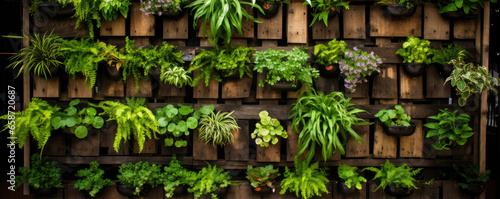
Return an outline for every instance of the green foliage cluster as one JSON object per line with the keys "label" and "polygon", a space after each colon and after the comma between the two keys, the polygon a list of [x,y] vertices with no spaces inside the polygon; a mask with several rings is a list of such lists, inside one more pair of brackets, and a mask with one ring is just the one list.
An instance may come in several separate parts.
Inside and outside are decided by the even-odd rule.
{"label": "green foliage cluster", "polygon": [[459,95],[458,103],[460,106],[464,106],[468,97],[475,93],[480,93],[487,90],[492,90],[496,93],[498,93],[497,89],[493,86],[497,86],[499,83],[499,79],[491,76],[486,68],[480,66],[476,66],[472,63],[465,63],[464,59],[465,51],[460,51],[458,60],[453,60],[450,62],[454,65],[454,69],[450,76],[445,80],[445,84],[449,81],[451,82],[451,86],[455,87],[458,95]]}
{"label": "green foliage cluster", "polygon": [[426,138],[438,136],[438,141],[432,146],[437,150],[442,150],[444,149],[449,150],[449,146],[451,141],[455,141],[459,145],[464,145],[469,137],[470,137],[474,134],[473,129],[469,126],[470,116],[462,113],[457,115],[458,110],[451,112],[446,109],[440,111],[438,115],[427,117],[430,119],[438,120],[436,122],[423,124],[423,125],[431,130],[426,134]]}
{"label": "green foliage cluster", "polygon": [[227,187],[230,185],[239,185],[239,183],[231,182],[231,175],[229,175],[229,172],[224,172],[224,169],[220,168],[216,168],[216,164],[212,167],[208,162],[206,167],[205,167],[197,173],[190,177],[191,187],[187,190],[194,194],[195,199],[199,198],[202,195],[211,195],[212,199],[216,199],[219,197],[214,193],[218,189]]}
{"label": "green foliage cluster", "polygon": [[135,163],[122,164],[119,168],[119,175],[117,175],[120,184],[131,188],[135,188],[134,195],[138,195],[143,190],[145,185],[151,185],[151,188],[161,184],[161,165],[151,164],[150,165],[147,161],[145,162],[140,161]]}
{"label": "green foliage cluster", "polygon": [[186,185],[188,185],[192,183],[192,176],[196,175],[193,171],[189,171],[181,166],[179,160],[177,160],[175,155],[173,155],[169,165],[164,167],[164,171],[161,175],[159,179],[159,182],[164,185],[164,189],[168,198],[169,197],[175,196],[174,195],[175,186]]}
{"label": "green foliage cluster", "polygon": [[279,170],[278,168],[274,169],[272,165],[268,165],[264,167],[255,167],[255,168],[250,165],[248,165],[246,174],[247,174],[246,178],[250,181],[250,185],[255,188],[266,186],[270,188],[274,188],[273,182],[274,183],[276,179],[276,178],[280,176]]}
{"label": "green foliage cluster", "polygon": [[342,182],[346,184],[348,188],[351,188],[352,184],[353,185],[359,190],[363,189],[361,183],[367,181],[363,176],[359,176],[358,172],[357,171],[358,168],[357,167],[353,167],[346,165],[339,165],[338,169],[338,173],[339,177],[342,181]]}
{"label": "green foliage cluster", "polygon": [[399,105],[395,105],[395,109],[388,109],[390,110],[383,109],[381,110],[376,114],[374,116],[380,119],[381,122],[388,126],[411,126],[411,117],[406,114],[403,108]]}
{"label": "green foliage cluster", "polygon": [[105,186],[110,186],[115,184],[109,179],[104,177],[104,170],[100,169],[99,167],[99,163],[96,162],[98,161],[92,161],[90,164],[90,168],[78,170],[76,176],[77,177],[81,178],[74,184],[74,188],[79,190],[83,190],[87,191],[90,195],[91,197],[95,197],[95,195],[101,191]]}
{"label": "green foliage cluster", "polygon": [[354,47],[353,50],[348,49],[345,51],[344,58],[339,61],[340,73],[343,78],[344,76],[344,87],[353,94],[358,83],[368,82],[367,78],[376,72],[380,74],[380,70],[379,66],[383,63],[381,58],[377,55],[375,55],[373,51],[370,53]]}
{"label": "green foliage cluster", "polygon": [[[441,1],[438,1],[437,4],[439,8],[440,8],[439,13],[443,13],[457,11],[463,10],[463,12],[467,14],[470,12],[476,13],[478,9],[483,8],[484,8],[484,3],[488,0],[445,0]],[[496,0],[491,0],[492,3],[496,3],[498,1]]]}
{"label": "green foliage cluster", "polygon": [[132,3],[129,2],[129,0],[101,0],[101,2],[99,6],[99,10],[101,11],[102,15],[103,18],[109,21],[111,21],[117,18],[119,14],[122,14],[126,19],[129,9],[129,7]]}
{"label": "green foliage cluster", "polygon": [[74,134],[79,138],[85,138],[88,133],[87,126],[91,126],[97,129],[103,128],[104,123],[104,119],[97,115],[97,110],[92,107],[85,107],[78,111],[78,107],[77,107],[81,100],[77,99],[73,100],[69,103],[69,107],[64,110],[64,112],[58,112],[53,116],[51,120],[51,124],[54,130],[67,128]]}
{"label": "green foliage cluster", "polygon": [[[319,71],[309,65],[308,61],[309,55],[303,51],[307,49],[299,49],[295,47],[291,51],[267,49],[266,51],[257,51],[254,55],[255,59],[254,64],[255,62],[254,70],[260,73],[267,71],[265,82],[272,86],[279,81],[289,81],[294,82],[294,87],[297,81],[301,81],[303,85],[308,86],[312,85],[313,79],[319,77]],[[264,81],[260,79],[259,86],[264,88]]]}
{"label": "green foliage cluster", "polygon": [[432,55],[432,51],[429,47],[430,45],[430,41],[424,39],[420,39],[416,37],[410,36],[409,36],[405,42],[403,44],[402,48],[395,53],[403,57],[403,63],[423,63],[430,64],[431,60],[430,56]]}
{"label": "green foliage cluster", "polygon": [[444,64],[448,64],[452,60],[457,60],[459,57],[461,51],[464,51],[464,59],[470,57],[470,53],[469,53],[459,45],[449,45],[445,48],[441,47],[440,51],[436,49],[432,49],[432,53],[433,55],[432,59],[432,63]]}
{"label": "green foliage cluster", "polygon": [[245,74],[252,78],[252,71],[250,65],[252,62],[252,54],[255,50],[254,48],[242,46],[238,47],[232,47],[232,46],[223,50],[219,50],[215,49],[211,51],[202,50],[199,54],[197,54],[191,63],[191,68],[187,71],[191,72],[199,69],[200,73],[198,75],[193,81],[192,86],[196,85],[204,78],[205,85],[208,86],[211,78],[221,82],[223,77],[228,77],[239,74],[240,80]]}
{"label": "green foliage cluster", "polygon": [[210,115],[203,114],[199,122],[199,138],[203,140],[207,143],[212,142],[214,146],[219,145],[223,146],[232,142],[234,139],[232,132],[234,131],[238,131],[238,134],[240,128],[237,123],[235,118],[232,115],[234,111],[230,112],[224,112],[218,111],[215,115],[214,110],[210,109]]}
{"label": "green foliage cluster", "polygon": [[462,188],[466,189],[467,188],[469,183],[480,183],[480,184],[484,183],[489,180],[489,174],[492,172],[489,170],[487,170],[483,173],[480,172],[480,170],[479,166],[467,165],[459,165],[453,164],[453,167],[456,172],[460,175],[463,181],[459,182],[458,185]]}
{"label": "green foliage cluster", "polygon": [[[243,25],[242,22],[243,17],[257,23],[262,23],[251,15],[249,15],[242,5],[249,5],[253,8],[257,8],[261,13],[264,13],[261,7],[258,5],[248,2],[236,0],[213,0],[209,1],[201,0],[197,0],[185,7],[188,8],[192,8],[192,12],[195,12],[193,26],[196,29],[199,20],[204,19],[202,23],[203,37],[207,36],[210,43],[217,49],[219,48],[219,44],[228,45],[235,30],[237,30],[239,34],[242,34]],[[206,33],[207,26],[210,26],[210,33]]]}
{"label": "green foliage cluster", "polygon": [[272,4],[274,3],[282,5],[280,4],[288,4],[291,2],[288,0],[252,0],[252,1],[254,4],[257,3],[260,5],[265,3]]}
{"label": "green foliage cluster", "polygon": [[26,72],[28,75],[32,70],[35,75],[40,76],[44,75],[45,79],[52,76],[52,75],[49,69],[51,67],[59,67],[63,64],[62,61],[63,55],[60,50],[64,40],[51,32],[50,34],[44,33],[43,36],[37,33],[33,36],[25,35],[21,38],[29,39],[30,45],[22,48],[19,53],[9,58],[12,62],[6,67],[15,69],[20,66],[18,74],[14,77],[17,78],[21,73]]}
{"label": "green foliage cluster", "polygon": [[255,131],[251,134],[252,139],[255,139],[256,144],[262,147],[268,147],[270,142],[274,145],[274,144],[278,143],[279,139],[280,136],[286,139],[288,135],[286,131],[280,124],[280,122],[276,119],[270,117],[268,112],[264,110],[259,113],[260,121],[260,123],[258,123],[257,122]]}
{"label": "green foliage cluster", "polygon": [[303,154],[308,149],[306,158],[308,162],[314,157],[316,145],[321,147],[322,155],[325,161],[335,153],[345,154],[344,146],[346,143],[349,135],[357,142],[364,143],[363,139],[352,129],[359,125],[370,125],[364,119],[358,118],[358,114],[366,111],[355,108],[350,102],[351,98],[346,99],[341,92],[333,92],[327,95],[320,92],[306,90],[301,92],[296,103],[292,104],[290,112],[290,118],[293,118],[292,125],[292,129],[300,134],[298,142],[298,151],[296,158]]}
{"label": "green foliage cluster", "polygon": [[324,24],[328,27],[328,21],[329,15],[333,14],[334,13],[340,13],[342,9],[343,8],[347,10],[349,9],[349,1],[341,0],[311,0],[303,3],[303,5],[305,5],[309,4],[313,10],[312,12],[313,18],[312,23],[311,21],[310,28],[317,20],[319,21],[323,20]]}
{"label": "green foliage cluster", "polygon": [[368,170],[376,173],[372,180],[379,180],[380,182],[379,186],[374,190],[374,192],[380,188],[385,189],[389,185],[394,185],[399,188],[412,189],[419,189],[414,183],[416,181],[414,177],[416,175],[423,169],[421,168],[412,171],[412,169],[405,163],[399,167],[397,167],[393,164],[386,160],[386,164],[381,165],[381,169],[373,167],[368,167],[362,170]]}
{"label": "green foliage cluster", "polygon": [[53,129],[51,121],[54,116],[60,109],[58,106],[52,106],[44,100],[37,98],[32,98],[31,102],[28,103],[28,107],[24,111],[14,112],[14,114],[7,114],[0,117],[0,119],[9,120],[7,124],[5,124],[3,131],[10,129],[9,132],[11,133],[10,137],[14,137],[18,138],[14,141],[18,144],[19,148],[23,148],[24,144],[30,133],[33,138],[38,143],[38,147],[43,153],[43,149],[49,138]]}
{"label": "green foliage cluster", "polygon": [[48,161],[46,157],[42,157],[41,154],[33,154],[31,157],[31,163],[30,167],[21,167],[19,170],[20,176],[16,176],[16,182],[18,182],[15,187],[19,187],[22,183],[26,182],[30,186],[36,189],[51,188],[62,188],[64,187],[62,183],[60,173],[59,175],[60,169],[56,165],[58,164],[54,161]]}
{"label": "green foliage cluster", "polygon": [[127,104],[123,104],[119,102],[107,101],[101,101],[98,106],[104,110],[104,111],[98,115],[106,115],[110,118],[106,121],[116,121],[118,125],[113,146],[116,152],[118,152],[122,138],[125,142],[131,139],[131,135],[133,135],[139,146],[139,153],[143,150],[144,143],[146,139],[146,135],[150,140],[152,134],[156,140],[156,135],[159,131],[159,125],[154,115],[145,105],[145,98],[140,98],[136,99],[132,98],[126,98]]}
{"label": "green foliage cluster", "polygon": [[170,104],[162,108],[156,109],[155,113],[155,117],[160,127],[159,134],[166,134],[168,131],[167,137],[164,142],[165,142],[165,146],[170,146],[174,145],[175,140],[175,146],[179,148],[187,146],[187,140],[183,140],[183,136],[189,136],[189,129],[196,129],[198,126],[198,121],[201,119],[202,115],[208,115],[214,110],[214,106],[212,105],[203,106],[203,107],[195,111],[192,105],[188,106],[180,104],[179,103],[177,108]]}
{"label": "green foliage cluster", "polygon": [[188,4],[191,0],[169,0],[165,2],[166,1],[150,0],[141,0],[141,6],[140,10],[145,13],[146,16],[151,14],[153,15],[157,15],[162,16],[162,14],[170,13],[174,12],[178,12],[182,11],[183,7]]}
{"label": "green foliage cluster", "polygon": [[[96,27],[100,29],[101,21],[101,14],[99,10],[99,6],[101,5],[101,1],[99,0],[64,0],[62,1],[67,1],[71,3],[74,7],[75,13],[72,17],[77,19],[76,22],[75,28],[76,30],[79,26],[81,22],[86,22],[89,30],[89,34],[91,39],[95,38],[94,37],[94,22],[96,22]],[[62,0],[57,0],[60,1]]]}
{"label": "green foliage cluster", "polygon": [[294,163],[295,167],[295,171],[291,171],[288,167],[285,167],[284,179],[281,182],[281,189],[280,194],[285,194],[287,191],[294,192],[296,196],[305,199],[311,198],[315,196],[320,196],[324,193],[329,193],[326,185],[330,181],[326,178],[327,174],[325,170],[319,168],[319,162],[314,163],[311,165],[306,161],[298,162],[296,159]]}
{"label": "green foliage cluster", "polygon": [[327,45],[321,44],[315,45],[314,48],[314,55],[316,58],[315,62],[319,64],[335,64],[337,63],[344,58],[344,53],[347,47],[347,44],[342,40],[336,41],[338,40],[334,39],[330,41],[329,41]]}
{"label": "green foliage cluster", "polygon": [[96,44],[100,46],[100,52],[98,56],[104,58],[104,59],[107,63],[109,67],[115,67],[117,71],[118,71],[122,64],[125,62],[126,56],[118,51],[117,47],[111,44],[107,44],[104,42],[99,42]]}
{"label": "green foliage cluster", "polygon": [[425,2],[422,0],[380,0],[376,2],[378,3],[376,4],[383,5],[402,5],[409,9],[413,8],[414,7],[423,3]]}

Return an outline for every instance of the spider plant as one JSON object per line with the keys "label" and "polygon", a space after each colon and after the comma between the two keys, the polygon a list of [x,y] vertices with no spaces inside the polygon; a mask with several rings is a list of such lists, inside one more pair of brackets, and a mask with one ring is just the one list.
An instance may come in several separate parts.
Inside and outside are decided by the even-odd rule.
{"label": "spider plant", "polygon": [[237,124],[236,119],[232,115],[233,111],[229,113],[227,112],[218,112],[215,114],[211,109],[211,113],[208,115],[203,115],[200,121],[200,125],[199,130],[200,132],[199,137],[208,143],[208,142],[212,141],[214,146],[219,145],[223,146],[232,142],[234,138],[233,137],[232,131],[240,129],[240,128]]}

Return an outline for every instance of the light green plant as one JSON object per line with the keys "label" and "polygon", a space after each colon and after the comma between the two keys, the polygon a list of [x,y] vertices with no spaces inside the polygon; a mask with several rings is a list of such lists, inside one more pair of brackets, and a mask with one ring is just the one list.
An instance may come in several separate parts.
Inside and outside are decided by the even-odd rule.
{"label": "light green plant", "polygon": [[[439,8],[440,8],[439,13],[443,13],[463,10],[464,13],[467,14],[470,12],[473,13],[477,13],[477,9],[484,8],[484,3],[488,0],[444,0],[442,1],[438,1],[437,4]],[[491,0],[492,3],[496,3],[498,1],[496,0]]]}
{"label": "light green plant", "polygon": [[395,105],[395,109],[388,109],[390,110],[383,109],[378,112],[374,116],[380,119],[381,122],[388,126],[411,126],[411,117],[406,114],[403,108],[399,105]]}
{"label": "light green plant", "polygon": [[190,178],[190,176],[196,175],[193,171],[189,171],[181,166],[180,161],[176,159],[176,155],[173,155],[169,165],[164,167],[164,171],[161,175],[159,181],[164,185],[164,189],[168,198],[174,196],[174,192],[176,188],[175,189],[176,186],[187,185],[191,183]]}
{"label": "light green plant", "polygon": [[337,63],[344,58],[344,53],[347,47],[347,44],[342,40],[337,41],[336,39],[332,39],[327,45],[321,44],[319,44],[314,46],[314,55],[316,58],[315,62],[319,64],[335,64]]}
{"label": "light green plant", "polygon": [[132,4],[127,0],[100,0],[99,11],[100,9],[103,18],[109,21],[115,20],[118,16],[120,14],[126,18],[129,10],[129,6]]}
{"label": "light green plant", "polygon": [[353,167],[346,165],[339,165],[338,170],[338,175],[342,182],[346,184],[348,188],[351,188],[352,184],[353,185],[359,190],[363,189],[362,188],[362,182],[366,182],[367,181],[363,176],[359,176],[358,171],[357,173],[358,168],[357,167]]}
{"label": "light green plant", "polygon": [[313,19],[310,25],[310,28],[317,20],[319,21],[323,20],[325,26],[328,26],[328,19],[330,14],[336,13],[340,13],[342,9],[343,8],[347,10],[349,9],[349,1],[341,0],[311,0],[310,2],[306,2],[302,3],[305,5],[309,4],[313,10]]}
{"label": "light green plant", "polygon": [[421,63],[430,64],[431,60],[430,56],[432,55],[432,51],[429,47],[430,45],[430,41],[411,36],[409,36],[405,42],[403,44],[402,48],[395,53],[403,57],[403,63]]}
{"label": "light green plant", "polygon": [[433,53],[432,62],[434,63],[443,64],[447,64],[451,62],[451,60],[457,60],[459,57],[461,51],[464,50],[464,59],[470,57],[470,53],[469,53],[459,45],[449,45],[445,48],[441,47],[441,49],[440,50],[434,49],[432,49],[432,55]]}
{"label": "light green plant", "polygon": [[247,174],[246,178],[250,181],[250,185],[254,188],[259,189],[262,187],[266,186],[270,188],[274,188],[273,182],[274,183],[276,179],[276,178],[280,176],[279,170],[278,168],[274,169],[272,165],[268,165],[264,167],[255,167],[255,168],[250,165],[248,165],[246,174]]}
{"label": "light green plant", "polygon": [[321,197],[323,193],[329,194],[328,189],[326,185],[330,181],[326,178],[327,174],[325,170],[319,168],[319,163],[317,162],[310,165],[307,161],[298,161],[296,159],[294,163],[295,167],[295,171],[291,171],[287,166],[285,169],[284,178],[281,183],[281,189],[280,194],[285,194],[287,191],[294,192],[296,196],[305,199],[311,198],[315,196]]}
{"label": "light green plant", "polygon": [[90,164],[90,168],[78,170],[76,176],[80,178],[81,179],[78,179],[73,188],[77,189],[78,190],[84,190],[88,192],[91,197],[95,197],[97,193],[98,193],[106,186],[110,186],[115,184],[109,179],[104,177],[104,170],[100,169],[99,167],[99,163],[96,162],[98,161],[92,161]]}
{"label": "light green plant", "polygon": [[195,199],[199,198],[203,195],[211,196],[212,199],[217,199],[218,197],[214,192],[218,189],[227,187],[231,185],[237,185],[241,184],[230,181],[232,177],[229,174],[229,172],[224,172],[224,169],[215,167],[217,166],[215,165],[212,167],[208,162],[206,167],[205,167],[196,174],[192,176],[190,180],[191,182],[190,187],[188,191],[194,194]]}
{"label": "light green plant", "polygon": [[438,115],[427,117],[430,119],[436,120],[436,122],[428,123],[424,124],[424,126],[430,129],[425,138],[429,138],[437,136],[439,140],[432,146],[437,150],[442,150],[444,149],[449,150],[449,146],[451,141],[455,142],[459,145],[464,145],[469,137],[470,137],[474,134],[473,129],[469,126],[470,116],[462,113],[457,115],[458,110],[451,112],[446,109],[440,111]]}
{"label": "light green plant", "polygon": [[362,170],[368,170],[376,173],[372,180],[379,180],[380,182],[378,187],[373,191],[375,192],[380,188],[384,189],[388,186],[392,184],[399,188],[412,189],[419,189],[414,183],[416,181],[414,177],[416,175],[423,169],[421,168],[412,171],[412,170],[405,162],[402,166],[397,167],[386,159],[386,163],[382,165],[380,169],[373,167],[368,167]]}
{"label": "light green plant", "polygon": [[97,110],[92,107],[85,107],[78,111],[78,106],[81,100],[77,99],[69,102],[69,107],[64,110],[64,112],[58,112],[54,114],[51,120],[51,124],[54,130],[68,128],[76,137],[81,138],[85,138],[88,133],[87,126],[91,126],[97,129],[103,128],[104,123],[104,119],[97,115]]}
{"label": "light green plant", "polygon": [[215,114],[213,110],[210,110],[210,114],[206,115],[202,115],[199,124],[199,138],[203,140],[207,143],[212,142],[214,146],[219,145],[223,146],[230,143],[234,140],[233,131],[238,131],[240,128],[237,123],[235,118],[232,115],[234,111],[230,112],[223,112],[219,111]]}
{"label": "light green plant", "polygon": [[142,190],[143,190],[145,185],[150,185],[152,188],[160,184],[161,184],[161,165],[151,164],[150,165],[147,161],[145,162],[140,161],[135,163],[122,164],[119,168],[119,175],[117,175],[120,184],[126,186],[130,188],[135,188],[133,195],[139,195]]}
{"label": "light green plant", "polygon": [[270,143],[274,145],[274,144],[278,143],[279,139],[280,136],[286,139],[288,135],[286,131],[280,124],[280,122],[276,119],[270,117],[268,112],[264,110],[259,113],[260,121],[260,123],[258,123],[257,122],[255,131],[251,134],[252,139],[255,139],[256,144],[262,147],[268,147]]}

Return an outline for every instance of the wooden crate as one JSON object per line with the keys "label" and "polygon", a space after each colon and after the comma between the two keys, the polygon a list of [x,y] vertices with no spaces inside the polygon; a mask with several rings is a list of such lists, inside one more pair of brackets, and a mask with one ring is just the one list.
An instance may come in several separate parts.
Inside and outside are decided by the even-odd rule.
{"label": "wooden crate", "polygon": [[343,28],[344,38],[347,39],[365,39],[366,37],[366,29],[365,24],[366,19],[365,12],[366,6],[364,5],[350,5],[349,10],[345,10],[341,13],[343,13],[343,24],[344,24]]}
{"label": "wooden crate", "polygon": [[68,81],[68,97],[71,98],[92,98],[93,96],[93,89],[89,89],[89,84],[90,78],[85,81],[86,78],[82,76],[78,76],[72,77],[70,77]]}
{"label": "wooden crate", "polygon": [[422,37],[422,23],[421,18],[422,14],[422,10],[420,6],[417,7],[416,12],[413,16],[407,18],[396,20],[392,20],[386,17],[383,13],[380,6],[370,6],[370,36],[375,37],[405,37],[409,36]]}
{"label": "wooden crate", "polygon": [[140,10],[140,2],[132,2],[132,4],[130,8],[130,36],[155,36],[155,18],[152,14],[147,16],[141,11]]}
{"label": "wooden crate", "polygon": [[307,9],[307,5],[302,5],[302,2],[291,2],[288,6],[287,35],[287,42],[290,43],[307,43],[308,33],[307,28],[308,30],[308,24],[307,17],[305,17],[308,13]]}
{"label": "wooden crate", "polygon": [[193,160],[217,160],[217,148],[210,143],[212,142],[206,143],[202,140],[199,137],[199,133],[198,129],[195,129],[193,135]]}
{"label": "wooden crate", "polygon": [[189,27],[188,22],[189,14],[189,10],[185,10],[184,12],[185,12],[181,18],[177,19],[172,19],[164,17],[163,18],[163,39],[188,39],[189,34]]}
{"label": "wooden crate", "polygon": [[260,14],[259,14],[258,18],[262,23],[257,24],[257,38],[260,39],[278,39],[276,40],[282,39],[283,32],[282,28],[283,20],[283,7],[282,5],[279,9],[278,13],[273,17],[268,19],[260,16]]}
{"label": "wooden crate", "polygon": [[115,20],[111,21],[110,21],[103,19],[101,20],[100,35],[101,36],[126,36],[126,29],[125,18],[121,15],[119,15]]}
{"label": "wooden crate", "polygon": [[229,161],[248,161],[249,159],[249,137],[250,139],[249,130],[249,121],[247,120],[239,120],[237,121],[238,125],[241,129],[237,131],[232,131],[233,137],[234,137],[234,141],[224,147],[225,153],[225,159]]}
{"label": "wooden crate", "polygon": [[44,77],[34,76],[33,77],[33,97],[44,98],[58,98],[59,96],[59,86],[60,78],[59,76],[55,76],[47,79],[47,81]]}

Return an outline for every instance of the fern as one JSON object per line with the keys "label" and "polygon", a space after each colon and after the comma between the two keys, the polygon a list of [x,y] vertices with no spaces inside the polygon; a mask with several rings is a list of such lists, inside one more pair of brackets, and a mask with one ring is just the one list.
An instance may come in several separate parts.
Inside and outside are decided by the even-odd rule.
{"label": "fern", "polygon": [[215,167],[217,166],[215,165],[212,167],[208,162],[206,167],[204,168],[195,175],[194,173],[187,177],[189,183],[190,181],[190,187],[188,191],[194,194],[195,199],[199,198],[203,194],[207,195],[211,193],[212,199],[216,199],[217,195],[213,193],[218,189],[227,187],[230,185],[237,185],[241,184],[230,181],[231,177],[228,172],[224,172],[224,169]]}
{"label": "fern", "polygon": [[[43,150],[44,146],[47,142],[51,135],[51,131],[53,128],[51,124],[51,120],[53,116],[60,108],[57,106],[51,106],[45,101],[37,98],[33,98],[29,104],[28,102],[28,107],[26,110],[14,113],[15,116],[14,119],[15,124],[11,124],[7,123],[2,131],[9,129],[11,129],[10,133],[13,132],[9,137],[16,137],[18,138],[14,141],[18,144],[19,148],[23,148],[24,144],[30,133],[34,140],[38,142],[38,148],[41,149],[40,156],[42,155]],[[0,119],[10,120],[12,119],[12,115],[7,114],[0,117]]]}
{"label": "fern", "polygon": [[63,46],[61,50],[63,54],[66,59],[65,62],[66,72],[74,77],[78,73],[82,73],[85,77],[85,82],[89,82],[89,90],[91,90],[95,84],[96,80],[98,67],[98,63],[102,61],[106,61],[106,56],[99,56],[101,53],[102,46],[88,38],[81,38],[81,40],[67,40],[63,42]]}
{"label": "fern", "polygon": [[159,131],[159,125],[153,114],[145,105],[145,98],[140,98],[134,101],[134,98],[127,98],[127,103],[126,105],[119,102],[107,101],[101,101],[98,106],[105,111],[99,115],[108,115],[109,117],[108,121],[115,120],[118,124],[117,132],[115,136],[115,140],[113,144],[114,149],[118,152],[122,138],[125,142],[131,139],[131,132],[139,145],[139,153],[143,150],[144,143],[146,139],[146,135],[150,140],[152,134],[156,140],[157,139],[156,135]]}
{"label": "fern", "polygon": [[99,0],[67,0],[73,4],[75,12],[73,18],[77,18],[75,28],[76,29],[78,28],[80,23],[82,22],[86,22],[88,26],[90,38],[94,39],[94,19],[96,22],[96,27],[100,29],[101,14],[100,16],[99,8],[101,1]]}
{"label": "fern", "polygon": [[362,170],[368,170],[376,173],[372,180],[379,180],[380,182],[379,186],[373,191],[375,192],[380,188],[385,189],[389,185],[394,185],[400,188],[415,189],[419,189],[413,184],[416,180],[412,177],[416,175],[423,169],[421,168],[412,171],[410,167],[405,163],[399,167],[397,167],[386,159],[386,163],[382,165],[380,169],[373,167],[368,167]]}
{"label": "fern", "polygon": [[326,171],[322,169],[319,169],[319,162],[313,163],[309,168],[309,163],[306,161],[301,161],[295,160],[294,164],[295,166],[295,171],[291,171],[288,167],[285,167],[284,179],[281,183],[281,188],[280,194],[284,194],[288,191],[295,192],[296,196],[305,199],[310,198],[314,196],[320,196],[324,193],[329,193],[326,184],[330,181],[326,178],[327,174]]}

